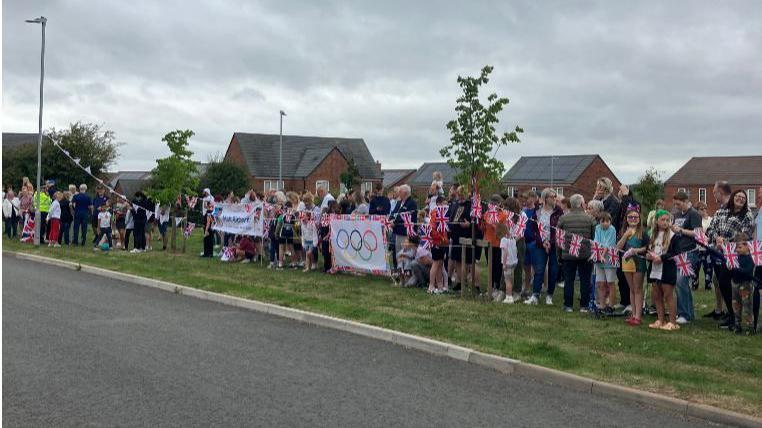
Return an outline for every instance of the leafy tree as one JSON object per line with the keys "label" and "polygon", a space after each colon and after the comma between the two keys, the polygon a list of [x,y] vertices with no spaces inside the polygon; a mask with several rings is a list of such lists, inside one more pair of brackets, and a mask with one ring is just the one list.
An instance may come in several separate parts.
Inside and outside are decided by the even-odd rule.
{"label": "leafy tree", "polygon": [[642,212],[647,213],[655,208],[656,200],[660,199],[664,197],[664,184],[662,180],[661,173],[652,166],[641,176],[636,184],[632,186],[631,190],[636,198],[642,205]]}
{"label": "leafy tree", "polygon": [[[188,148],[188,139],[195,134],[190,130],[176,130],[166,134],[161,140],[167,144],[172,154],[168,157],[156,160],[157,165],[152,172],[152,182],[146,192],[149,197],[162,205],[173,207],[179,197],[184,195],[193,194],[198,187],[199,180],[197,176],[195,162],[190,158],[193,154]],[[170,208],[171,242],[172,251],[176,250],[176,232],[174,210]],[[183,252],[185,252],[185,240],[183,240]],[[187,208],[185,213],[187,217]]]}
{"label": "leafy tree", "polygon": [[249,185],[249,177],[247,171],[239,165],[228,160],[223,160],[215,159],[210,161],[205,173],[200,178],[200,188],[209,188],[213,194],[221,193],[226,194],[231,191],[240,196],[244,194],[248,189]]}
{"label": "leafy tree", "polygon": [[448,122],[446,126],[451,135],[449,144],[440,150],[440,155],[447,159],[448,164],[459,172],[454,179],[461,184],[470,184],[475,178],[481,187],[499,182],[505,169],[503,163],[495,157],[496,151],[507,144],[520,142],[518,135],[524,130],[516,125],[514,131],[497,135],[495,127],[499,121],[497,116],[509,102],[509,99],[493,93],[486,98],[487,105],[483,104],[479,96],[481,86],[489,83],[489,75],[494,69],[488,65],[482,69],[479,77],[458,77],[457,81],[463,92],[456,102],[457,118]]}
{"label": "leafy tree", "polygon": [[[499,121],[498,115],[509,102],[509,98],[499,97],[495,92],[486,97],[486,105],[482,103],[479,96],[480,88],[489,82],[489,75],[494,69],[488,65],[483,67],[479,77],[466,77],[458,76],[457,81],[463,93],[457,98],[455,110],[457,114],[457,118],[448,122],[446,126],[451,135],[449,144],[440,150],[440,155],[446,159],[449,165],[458,171],[455,180],[462,184],[478,183],[481,189],[497,186],[505,169],[503,163],[494,156],[501,146],[520,142],[518,135],[524,131],[517,125],[513,131],[498,135],[495,128]],[[475,224],[471,223],[471,239],[475,241],[476,233]],[[471,283],[476,284],[476,269],[472,269]],[[475,247],[472,247],[473,254],[475,259]]]}
{"label": "leafy tree", "polygon": [[[116,160],[120,144],[116,142],[114,132],[109,130],[105,130],[99,125],[87,123],[77,122],[62,130],[51,129],[47,134],[48,138],[43,139],[41,164],[43,179],[55,179],[60,189],[71,183],[77,185],[84,183],[91,187],[95,184],[95,180],[63,154],[54,146],[52,141],[57,141],[73,158],[80,159],[80,164],[84,167],[89,167],[93,175],[101,177]],[[3,182],[17,187],[24,176],[29,177],[34,183],[37,169],[37,144],[30,144],[13,149],[3,151]]]}
{"label": "leafy tree", "polygon": [[353,189],[360,187],[360,175],[359,170],[353,158],[351,156],[346,163],[348,163],[347,168],[344,172],[340,174],[340,182],[346,187],[348,195],[352,193]]}

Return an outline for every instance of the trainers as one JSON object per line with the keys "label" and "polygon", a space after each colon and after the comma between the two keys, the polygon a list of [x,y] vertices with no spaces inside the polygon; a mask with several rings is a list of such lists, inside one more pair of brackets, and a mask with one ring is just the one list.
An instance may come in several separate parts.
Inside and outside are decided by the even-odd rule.
{"label": "trainers", "polygon": [[615,304],[613,308],[617,310],[620,310],[626,307],[621,304]]}
{"label": "trainers", "polygon": [[688,324],[689,322],[685,317],[681,316],[676,319],[677,324],[684,325],[684,324]]}
{"label": "trainers", "polygon": [[563,311],[567,313],[572,313],[573,311],[574,310],[570,307],[568,307],[564,306]]}
{"label": "trainers", "polygon": [[623,313],[632,313],[632,306],[630,305],[628,305],[624,308]]}
{"label": "trainers", "polygon": [[584,308],[580,308],[580,313],[587,313],[589,312],[588,308],[582,307]]}
{"label": "trainers", "polygon": [[505,298],[502,302],[502,303],[509,304],[513,304],[515,301],[513,296],[511,295],[509,295],[505,297]]}
{"label": "trainers", "polygon": [[538,300],[536,296],[531,296],[530,298],[523,302],[526,304],[529,305],[536,305],[538,304]]}
{"label": "trainers", "polygon": [[498,290],[494,297],[494,301],[497,302],[501,302],[505,297],[505,293],[499,290]]}
{"label": "trainers", "polygon": [[242,263],[249,263],[252,261],[249,259],[245,259],[240,262]]}
{"label": "trainers", "polygon": [[545,300],[545,304],[548,305],[553,305],[553,299],[552,295],[547,295]]}

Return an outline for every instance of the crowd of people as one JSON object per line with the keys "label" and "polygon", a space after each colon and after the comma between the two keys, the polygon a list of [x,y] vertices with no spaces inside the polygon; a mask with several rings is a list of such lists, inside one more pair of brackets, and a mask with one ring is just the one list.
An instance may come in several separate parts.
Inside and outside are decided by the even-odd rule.
{"label": "crowd of people", "polygon": [[[426,199],[420,210],[408,184],[385,190],[380,185],[368,192],[356,191],[334,198],[324,187],[316,192],[248,191],[241,199],[231,192],[215,196],[206,188],[201,198],[203,257],[221,256],[225,260],[246,263],[256,260],[268,261],[271,269],[317,270],[321,254],[323,272],[337,273],[332,265],[329,222],[322,221],[332,214],[374,215],[388,217],[388,244],[393,276],[405,287],[422,287],[432,294],[444,294],[467,285],[483,295],[491,288],[490,298],[503,303],[540,304],[553,305],[556,286],[563,288],[563,312],[573,312],[576,302],[579,312],[623,317],[629,326],[641,326],[645,315],[657,315],[650,328],[674,331],[696,319],[693,292],[699,288],[700,272],[707,289],[715,288],[715,307],[705,316],[717,320],[719,327],[738,333],[755,334],[758,323],[761,268],[753,263],[748,242],[761,240],[762,214],[752,212],[744,190],[733,190],[727,182],[717,182],[712,193],[720,207],[711,217],[704,202],[693,207],[686,192],[677,192],[668,211],[666,201],[658,201],[655,208],[646,214],[625,185],[615,190],[609,177],[599,178],[591,201],[578,194],[565,198],[550,188],[511,195],[497,193],[484,200],[472,197],[468,186],[451,186],[446,195],[441,174],[435,173]],[[91,199],[84,184],[60,193],[51,180],[39,196],[43,242],[51,246],[92,244],[95,248],[128,250],[131,235],[135,252],[149,251],[154,228],[158,228],[165,250],[170,208],[157,205],[139,191],[131,202],[107,196],[100,185]],[[264,236],[239,236],[215,230],[215,204],[264,202]],[[18,195],[8,186],[2,201],[7,237],[16,237],[19,223],[33,215],[37,193],[26,179]],[[491,259],[491,284],[484,288],[479,271],[486,257]],[[725,263],[724,245],[735,242],[736,264]],[[460,244],[462,238],[487,242],[487,247]],[[679,265],[685,256],[693,274],[685,274]],[[95,238],[87,242],[88,222]],[[577,283],[580,294],[575,302]]]}

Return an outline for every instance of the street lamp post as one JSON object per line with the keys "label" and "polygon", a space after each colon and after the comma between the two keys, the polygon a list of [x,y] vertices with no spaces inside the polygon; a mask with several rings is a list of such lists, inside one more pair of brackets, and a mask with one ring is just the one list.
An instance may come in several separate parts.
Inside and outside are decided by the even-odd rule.
{"label": "street lamp post", "polygon": [[42,28],[41,51],[41,66],[40,89],[39,119],[38,126],[37,168],[36,187],[37,196],[35,203],[35,222],[34,245],[39,246],[40,242],[41,222],[40,199],[42,189],[41,188],[41,149],[43,133],[42,128],[43,102],[44,65],[45,47],[45,31],[47,19],[43,16],[30,20],[26,20],[27,23],[40,23]]}
{"label": "street lamp post", "polygon": [[287,114],[282,110],[280,110],[280,124],[279,147],[279,173],[278,182],[276,186],[276,190],[281,190],[282,178],[282,156],[283,134],[283,118]]}

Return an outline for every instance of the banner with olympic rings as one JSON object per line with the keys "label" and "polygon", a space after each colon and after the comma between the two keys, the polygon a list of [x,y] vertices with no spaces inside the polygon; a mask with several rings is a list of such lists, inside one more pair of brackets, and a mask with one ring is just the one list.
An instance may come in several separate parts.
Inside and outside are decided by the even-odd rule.
{"label": "banner with olympic rings", "polygon": [[334,268],[338,270],[365,272],[373,274],[389,274],[389,268],[387,260],[387,242],[384,230],[384,216],[333,215],[330,221],[330,243]]}
{"label": "banner with olympic rings", "polygon": [[262,202],[255,202],[244,204],[237,204],[219,203],[215,205],[213,230],[240,235],[246,235],[258,237],[264,236],[264,221],[263,206]]}

